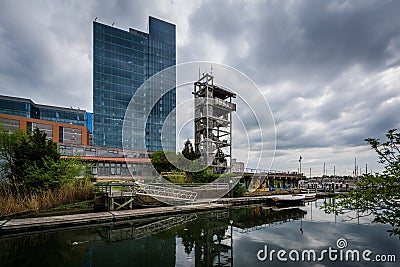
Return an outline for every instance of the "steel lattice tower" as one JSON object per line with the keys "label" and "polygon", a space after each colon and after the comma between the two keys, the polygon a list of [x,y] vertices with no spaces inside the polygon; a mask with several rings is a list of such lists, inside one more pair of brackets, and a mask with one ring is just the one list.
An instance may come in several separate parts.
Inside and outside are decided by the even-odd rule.
{"label": "steel lattice tower", "polygon": [[215,173],[221,173],[229,168],[227,158],[231,159],[232,149],[232,112],[236,110],[236,104],[232,103],[232,98],[236,98],[235,94],[214,84],[214,77],[210,74],[206,72],[198,81],[194,83],[194,93],[195,114],[194,122],[195,144],[195,150],[196,154],[201,155],[200,160],[204,163],[213,167]]}

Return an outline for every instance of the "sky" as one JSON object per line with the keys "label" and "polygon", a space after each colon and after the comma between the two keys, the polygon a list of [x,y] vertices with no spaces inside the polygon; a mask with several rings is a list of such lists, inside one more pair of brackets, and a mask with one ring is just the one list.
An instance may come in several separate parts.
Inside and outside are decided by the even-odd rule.
{"label": "sky", "polygon": [[[353,175],[355,157],[363,173],[368,163],[368,172],[380,171],[383,167],[377,163],[377,158],[364,139],[370,137],[383,139],[388,129],[398,128],[400,121],[400,11],[400,1],[377,0],[331,1],[161,1],[154,0],[138,1],[121,0],[99,1],[90,0],[82,1],[42,1],[0,0],[0,94],[29,98],[37,103],[79,108],[92,111],[92,22],[96,17],[99,22],[127,30],[132,27],[147,32],[148,16],[154,16],[175,24],[177,28],[177,62],[210,61],[231,66],[248,76],[258,87],[270,106],[276,126],[276,149],[272,169],[284,171],[298,171],[300,154],[302,158],[302,170],[309,176],[310,168],[313,176],[322,174],[324,162],[327,175],[333,175],[333,170],[340,175]],[[238,152],[237,160],[244,160]],[[241,136],[235,136],[238,143]],[[248,167],[255,167],[251,161]]]}

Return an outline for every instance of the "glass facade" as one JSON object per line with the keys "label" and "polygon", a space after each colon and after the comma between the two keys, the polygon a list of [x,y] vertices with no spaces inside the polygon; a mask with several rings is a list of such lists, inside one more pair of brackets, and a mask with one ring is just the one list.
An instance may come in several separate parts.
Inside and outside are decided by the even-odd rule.
{"label": "glass facade", "polygon": [[[132,97],[145,80],[162,70],[176,64],[176,48],[175,25],[150,17],[149,22],[149,34],[132,29],[126,31],[105,25],[97,22],[93,22],[93,133],[94,145],[122,148],[122,129],[125,112]],[[163,127],[167,127],[168,136],[163,136],[164,150],[175,151],[175,114],[168,115],[175,108],[176,102],[175,89],[166,94],[152,107],[148,106],[155,94],[166,87],[175,88],[176,81],[175,74],[168,77],[160,77],[141,97],[141,101],[135,102],[134,107],[137,118],[132,119],[139,121],[144,120],[145,110],[151,111],[144,132],[142,123],[133,123],[131,136],[132,140],[142,140],[144,134],[145,136],[147,151],[154,151],[163,149],[161,143],[161,130],[167,116],[173,116],[172,122]],[[138,142],[133,149],[144,149]]]}
{"label": "glass facade", "polygon": [[76,125],[81,126],[86,126],[87,124],[87,116],[85,111],[73,110],[58,108],[47,106],[39,106],[39,114],[38,119],[57,122]]}
{"label": "glass facade", "polygon": [[71,124],[81,126],[87,126],[87,116],[86,111],[83,110],[73,109],[51,106],[40,105],[36,104],[29,99],[13,97],[5,96],[0,96],[0,113],[23,117],[27,118],[31,118],[44,120],[62,123]]}
{"label": "glass facade", "polygon": [[29,100],[25,99],[20,99],[8,97],[5,96],[0,98],[0,113],[23,117],[30,118],[31,116],[30,110],[32,105]]}

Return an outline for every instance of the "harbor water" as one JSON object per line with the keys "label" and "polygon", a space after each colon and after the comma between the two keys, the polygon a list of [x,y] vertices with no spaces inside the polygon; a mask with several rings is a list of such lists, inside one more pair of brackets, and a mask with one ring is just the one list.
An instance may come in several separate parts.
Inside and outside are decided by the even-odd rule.
{"label": "harbor water", "polygon": [[233,207],[218,210],[158,218],[138,220],[42,232],[7,235],[0,237],[0,266],[129,266],[398,266],[400,259],[400,241],[398,236],[390,236],[388,232],[391,228],[387,225],[371,223],[371,218],[359,216],[356,212],[351,215],[356,218],[349,220],[345,215],[337,216],[324,213],[320,208],[324,202],[333,199],[320,199],[298,207],[277,208],[260,205]]}

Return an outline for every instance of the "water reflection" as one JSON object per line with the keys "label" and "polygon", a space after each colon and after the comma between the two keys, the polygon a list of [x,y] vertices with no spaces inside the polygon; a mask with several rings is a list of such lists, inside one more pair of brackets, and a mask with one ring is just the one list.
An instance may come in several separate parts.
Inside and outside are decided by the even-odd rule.
{"label": "water reflection", "polygon": [[[0,266],[222,266],[267,265],[257,260],[256,253],[266,244],[273,249],[286,249],[319,248],[334,245],[339,237],[346,238],[353,248],[371,248],[378,253],[398,252],[400,248],[398,239],[389,237],[386,231],[388,227],[383,225],[371,225],[368,218],[362,218],[361,223],[353,222],[341,222],[345,217],[324,214],[319,208],[325,200],[320,200],[301,207],[278,209],[260,206],[233,208],[216,211],[160,218],[156,220],[138,220],[121,223],[99,225],[92,227],[37,234],[0,238]],[[268,265],[280,265],[280,262],[268,262]],[[333,264],[324,261],[323,265]],[[309,262],[303,266],[310,266]]]}

